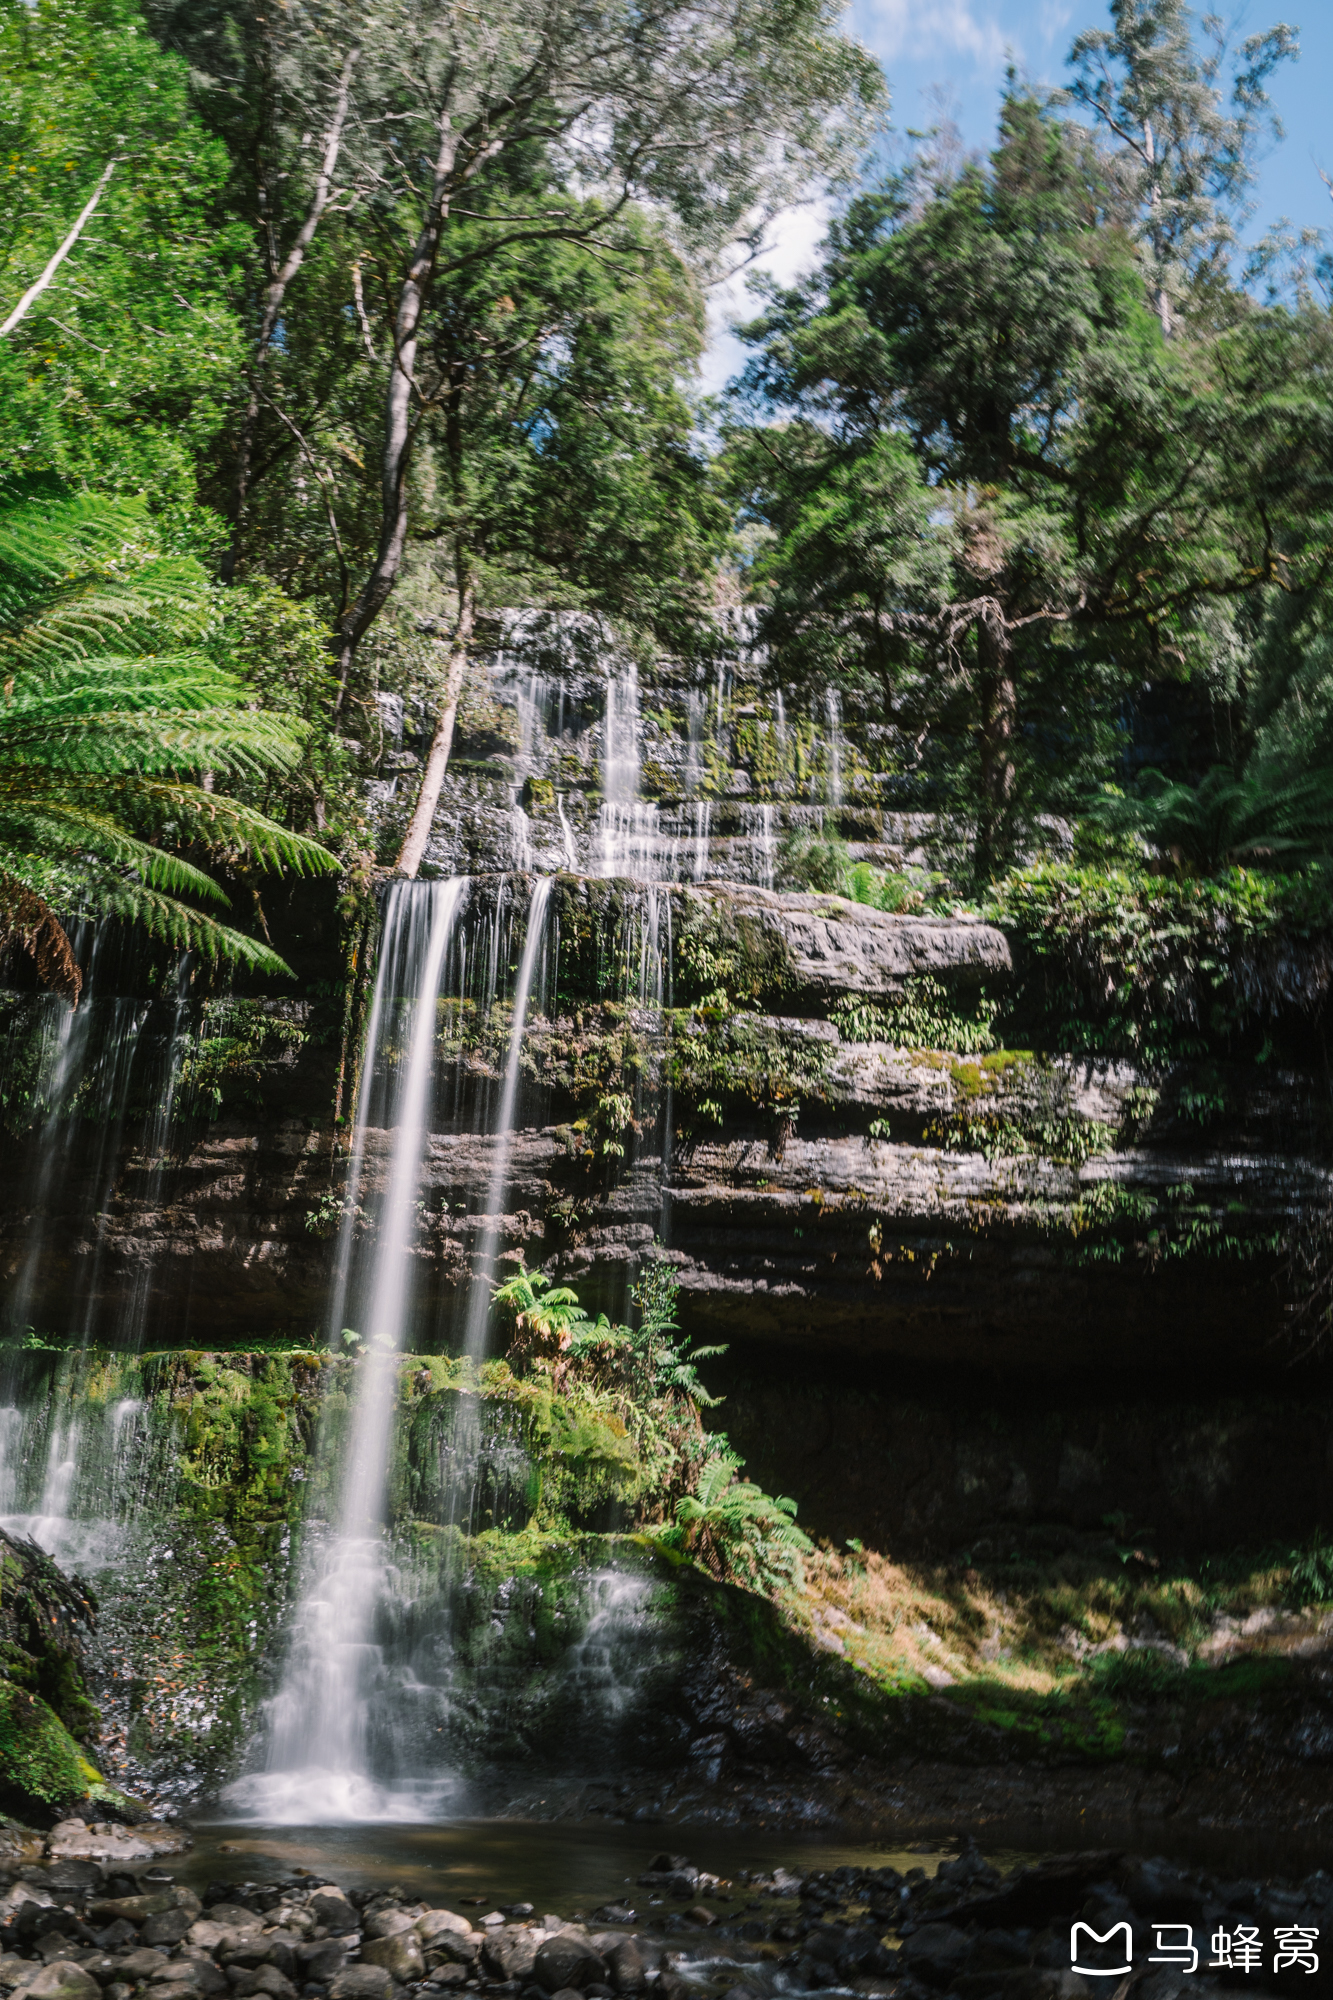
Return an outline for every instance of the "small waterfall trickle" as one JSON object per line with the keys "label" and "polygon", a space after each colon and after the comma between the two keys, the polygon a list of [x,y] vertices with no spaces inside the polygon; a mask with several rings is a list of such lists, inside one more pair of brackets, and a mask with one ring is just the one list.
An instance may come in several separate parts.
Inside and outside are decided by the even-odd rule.
{"label": "small waterfall trickle", "polygon": [[774,886],[777,850],[774,807],[766,803],[747,809],[747,835],[751,852],[750,871],[758,885],[771,890]]}
{"label": "small waterfall trickle", "polygon": [[563,842],[563,865],[569,872],[578,872],[578,854],[573,832],[566,813],[563,793],[557,793],[556,798],[557,809]]}
{"label": "small waterfall trickle", "polygon": [[827,776],[827,802],[835,808],[841,806],[843,794],[842,768],[843,748],[840,696],[837,689],[830,686],[825,697],[829,730]]}
{"label": "small waterfall trickle", "polygon": [[495,1148],[481,1217],[482,1228],[474,1254],[474,1271],[467,1298],[463,1340],[464,1352],[475,1360],[482,1354],[490,1308],[491,1286],[499,1240],[511,1156],[522,1047],[540,957],[544,949],[551,880],[539,877],[533,884],[525,936],[517,974],[509,1039],[500,1099],[492,1127]]}
{"label": "small waterfall trickle", "polygon": [[704,881],[708,872],[710,831],[712,807],[709,801],[696,801],[693,807],[694,827],[692,846],[691,877],[696,882]]}

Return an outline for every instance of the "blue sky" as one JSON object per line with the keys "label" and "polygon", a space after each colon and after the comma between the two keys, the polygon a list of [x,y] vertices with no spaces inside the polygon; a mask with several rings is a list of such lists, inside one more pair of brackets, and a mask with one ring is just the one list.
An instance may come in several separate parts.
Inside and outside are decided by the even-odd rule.
{"label": "blue sky", "polygon": [[[892,97],[892,122],[899,130],[931,124],[937,101],[946,103],[968,147],[986,148],[993,136],[995,113],[1006,65],[1011,59],[1033,82],[1054,85],[1066,80],[1065,61],[1072,39],[1087,26],[1107,23],[1107,10],[1083,0],[870,0],[852,0],[850,29],[883,61]],[[1333,203],[1318,171],[1333,172],[1333,0],[1293,0],[1289,12],[1270,5],[1272,0],[1251,0],[1237,10],[1217,5],[1236,43],[1284,18],[1299,30],[1301,58],[1277,71],[1270,93],[1286,128],[1286,138],[1264,152],[1254,193],[1257,208],[1245,232],[1252,239],[1283,214],[1296,225],[1324,228],[1333,242]],[[809,207],[783,218],[776,227],[770,267],[787,279],[812,263],[825,221],[821,210]],[[705,363],[704,386],[719,389],[744,359],[744,351],[724,331],[726,323],[745,312],[744,294],[732,286],[713,305],[715,336]]]}

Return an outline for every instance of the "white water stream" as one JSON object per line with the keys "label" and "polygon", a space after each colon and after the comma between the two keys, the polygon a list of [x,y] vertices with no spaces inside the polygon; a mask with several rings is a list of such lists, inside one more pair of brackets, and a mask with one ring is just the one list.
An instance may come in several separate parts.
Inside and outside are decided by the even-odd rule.
{"label": "white water stream", "polygon": [[[295,1614],[285,1675],[269,1707],[265,1769],[236,1781],[225,1797],[243,1815],[296,1824],[435,1816],[450,1788],[390,1788],[371,1777],[370,1722],[383,1658],[375,1639],[376,1613],[390,1580],[391,1557],[383,1526],[388,1457],[394,1419],[399,1356],[410,1319],[417,1198],[429,1130],[438,1002],[447,955],[468,885],[457,877],[440,884],[392,884],[386,902],[385,926],[371,1011],[366,1075],[359,1096],[349,1187],[359,1199],[364,1179],[370,1117],[378,1105],[377,1072],[400,1053],[389,1115],[392,1138],[387,1176],[378,1208],[378,1235],[364,1302],[364,1348],[357,1366],[350,1423],[339,1452],[340,1490],[334,1530],[318,1550]],[[347,1269],[356,1216],[346,1204],[335,1315],[340,1319],[348,1294]],[[411,996],[404,1049],[396,1049],[404,988]]]}
{"label": "white water stream", "polygon": [[516,980],[510,1034],[500,1100],[492,1127],[495,1147],[482,1215],[483,1228],[476,1249],[474,1271],[468,1295],[464,1332],[464,1352],[474,1360],[481,1358],[490,1309],[491,1286],[503,1217],[503,1205],[509,1174],[522,1045],[538,964],[544,948],[551,883],[549,878],[540,878],[533,883],[525,936]]}

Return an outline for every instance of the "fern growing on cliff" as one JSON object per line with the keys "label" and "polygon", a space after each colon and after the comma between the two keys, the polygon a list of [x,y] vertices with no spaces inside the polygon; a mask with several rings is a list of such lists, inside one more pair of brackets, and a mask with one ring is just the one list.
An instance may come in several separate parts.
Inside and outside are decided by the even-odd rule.
{"label": "fern growing on cliff", "polygon": [[221,781],[289,770],[301,756],[302,725],[254,706],[249,690],[211,661],[204,646],[215,617],[215,595],[197,561],[165,553],[139,504],[82,497],[0,504],[0,945],[22,945],[47,987],[77,1001],[82,977],[66,927],[76,915],[136,923],[167,945],[269,972],[288,971],[275,952],[196,906],[226,907],[226,893],[187,851],[225,863],[316,872],[337,866],[331,853],[212,786]]}
{"label": "fern growing on cliff", "polygon": [[771,1496],[756,1484],[740,1477],[743,1462],[727,1449],[718,1449],[704,1462],[696,1492],[677,1499],[674,1526],[662,1532],[660,1539],[685,1550],[718,1581],[735,1581],[761,1590],[801,1580],[801,1556],[812,1551],[814,1545],[794,1521],[798,1503],[786,1496]]}

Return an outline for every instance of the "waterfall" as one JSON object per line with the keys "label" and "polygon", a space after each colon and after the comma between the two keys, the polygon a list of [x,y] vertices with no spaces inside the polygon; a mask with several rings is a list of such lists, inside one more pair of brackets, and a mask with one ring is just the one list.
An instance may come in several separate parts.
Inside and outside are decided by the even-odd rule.
{"label": "waterfall", "polygon": [[[0,1522],[10,1533],[31,1538],[63,1565],[96,1579],[122,1559],[139,1521],[166,1502],[174,1488],[176,1444],[168,1415],[151,1413],[145,1395],[109,1395],[107,1360],[75,1351],[52,1368],[48,1359],[34,1357],[13,1388],[17,1401],[0,1410]],[[142,1390],[135,1359],[111,1368],[111,1382]]]}
{"label": "waterfall", "polygon": [[830,686],[825,697],[829,729],[827,776],[827,802],[835,808],[842,804],[842,734],[840,697],[836,688]]}
{"label": "waterfall", "polygon": [[474,1272],[468,1294],[464,1330],[464,1353],[475,1359],[482,1354],[490,1308],[491,1284],[498,1245],[511,1155],[522,1046],[539,954],[544,946],[551,879],[539,877],[533,884],[524,943],[517,974],[510,1033],[500,1100],[492,1127],[495,1149],[482,1213],[483,1227],[476,1247]]}
{"label": "waterfall", "polygon": [[563,793],[557,793],[556,801],[563,842],[563,864],[566,870],[572,873],[578,870],[578,857],[573,832],[566,814]]}
{"label": "waterfall", "polygon": [[751,853],[750,872],[758,885],[771,890],[774,885],[777,844],[776,840],[774,810],[770,803],[747,808],[747,837]]}
{"label": "waterfall", "polygon": [[392,884],[371,1012],[367,1062],[374,1065],[360,1092],[335,1294],[335,1339],[348,1293],[356,1201],[364,1178],[369,1119],[384,1108],[379,1074],[397,1052],[398,1008],[392,1003],[405,986],[412,996],[405,1043],[389,1108],[393,1138],[363,1312],[364,1340],[347,1437],[341,1441],[341,1485],[334,1532],[318,1552],[296,1611],[286,1670],[268,1713],[266,1769],[238,1780],[224,1795],[241,1812],[287,1823],[322,1823],[352,1819],[429,1817],[442,1806],[444,1793],[438,1783],[423,1794],[384,1788],[370,1776],[370,1713],[382,1671],[382,1650],[375,1642],[376,1612],[391,1583],[391,1558],[382,1525],[399,1356],[410,1320],[416,1204],[427,1140],[439,995],[450,943],[467,884],[456,878],[440,884]]}
{"label": "waterfall", "polygon": [[604,798],[599,818],[598,872],[605,876],[623,876],[646,881],[658,879],[661,862],[657,807],[643,802],[639,797],[641,727],[637,673],[632,663],[622,677],[607,680],[603,729],[602,778]]}
{"label": "waterfall", "polygon": [[[183,958],[179,966],[167,1036],[152,1031],[153,1002],[102,993],[114,932],[102,925],[91,936],[83,994],[77,1007],[48,999],[39,1062],[41,1119],[33,1134],[32,1213],[22,1265],[4,1306],[4,1319],[16,1330],[26,1330],[37,1316],[45,1321],[43,1329],[88,1342],[105,1319],[101,1291],[108,1246],[115,1240],[115,1188],[134,1164],[125,1157],[123,1143],[132,1105],[146,1105],[141,1157],[149,1168],[140,1201],[149,1214],[161,1202],[179,1079],[193,1028]],[[143,1343],[151,1300],[154,1258],[147,1248],[137,1259],[113,1318],[113,1343],[134,1350]],[[79,1207],[94,1218],[90,1253],[60,1225],[59,1203],[78,1189]],[[73,1267],[54,1281],[49,1263],[74,1248]],[[59,1319],[54,1325],[48,1300],[59,1284]]]}

